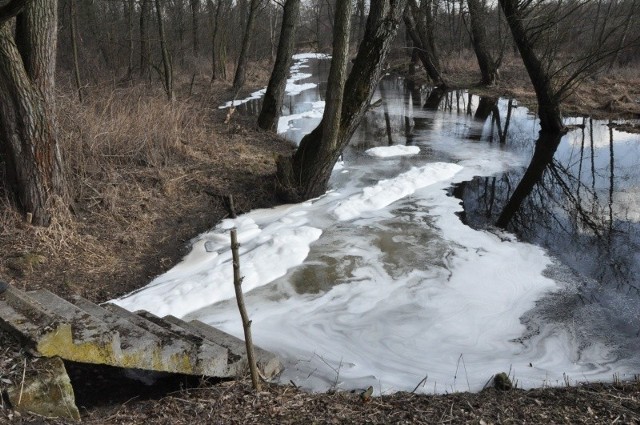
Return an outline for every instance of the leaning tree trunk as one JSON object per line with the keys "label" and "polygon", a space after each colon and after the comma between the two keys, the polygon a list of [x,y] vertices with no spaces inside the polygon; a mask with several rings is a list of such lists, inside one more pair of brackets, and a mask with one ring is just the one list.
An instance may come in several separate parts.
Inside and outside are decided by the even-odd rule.
{"label": "leaning tree trunk", "polygon": [[486,33],[485,8],[481,0],[467,0],[469,11],[471,31],[471,40],[481,73],[482,77],[482,84],[487,85],[491,85],[496,83],[498,79],[498,71],[497,62],[491,56],[489,52],[487,35]]}
{"label": "leaning tree trunk", "polygon": [[263,129],[268,130],[276,130],[279,117],[280,117],[289,69],[291,64],[291,59],[295,41],[296,24],[298,20],[301,0],[287,0],[285,4],[284,9],[281,31],[276,58],[272,74],[263,100],[262,107],[258,120],[258,126]]}
{"label": "leaning tree trunk", "polygon": [[521,56],[535,91],[538,103],[538,115],[540,120],[541,132],[550,133],[562,133],[567,131],[563,123],[560,108],[560,99],[553,87],[552,79],[547,69],[537,54],[530,38],[523,23],[524,15],[518,0],[498,0],[504,13]]}
{"label": "leaning tree trunk", "polygon": [[52,198],[58,196],[66,202],[66,192],[62,169],[62,161],[55,130],[54,101],[55,82],[54,78],[57,35],[57,0],[31,0],[17,17],[15,40],[11,22],[0,20],[0,155],[3,159],[7,185],[13,194],[18,207],[37,225],[47,225],[51,218],[49,207]]}
{"label": "leaning tree trunk", "polygon": [[253,30],[258,7],[261,1],[262,0],[251,0],[249,13],[246,26],[243,37],[241,48],[240,56],[239,56],[233,83],[233,91],[237,93],[241,89],[245,82],[246,76],[246,71],[250,42],[253,35]]}
{"label": "leaning tree trunk", "polygon": [[350,73],[345,84],[344,93],[349,95],[344,97],[340,116],[339,134],[333,147],[323,146],[324,119],[311,133],[304,137],[295,153],[292,157],[279,157],[277,175],[279,183],[278,192],[283,199],[289,202],[297,202],[319,196],[325,192],[332,169],[359,124],[367,109],[381,76],[383,64],[402,17],[406,0],[372,0],[364,37]]}
{"label": "leaning tree trunk", "polygon": [[445,87],[446,83],[440,71],[439,62],[433,48],[433,43],[429,38],[427,29],[422,21],[421,12],[415,2],[410,0],[410,4],[406,6],[404,14],[404,21],[407,32],[415,47],[415,51],[423,65],[427,74],[436,86]]}

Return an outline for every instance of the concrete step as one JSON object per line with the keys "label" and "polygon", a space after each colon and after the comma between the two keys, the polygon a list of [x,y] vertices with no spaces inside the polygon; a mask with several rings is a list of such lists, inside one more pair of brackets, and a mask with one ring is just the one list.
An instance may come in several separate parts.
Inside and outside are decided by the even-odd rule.
{"label": "concrete step", "polygon": [[64,322],[61,318],[57,317],[38,302],[29,298],[24,292],[16,288],[3,284],[0,290],[0,326],[22,340],[28,350],[35,355],[54,356],[59,347],[72,344],[73,338],[70,324]]}
{"label": "concrete step", "polygon": [[[228,349],[230,353],[234,353],[235,359],[231,359],[238,364],[239,372],[245,370],[248,366],[246,352],[246,345],[244,341],[236,337],[197,320],[187,322],[172,316],[165,316],[164,320],[170,322],[204,338],[215,342]],[[271,353],[254,345],[254,351],[256,358],[257,365],[262,374],[265,378],[269,379],[280,373],[283,368],[281,360],[278,356]]]}
{"label": "concrete step", "polygon": [[236,375],[227,366],[228,352],[224,348],[194,336],[188,337],[172,331],[140,315],[133,313],[114,304],[105,304],[104,308],[116,315],[120,316],[160,338],[166,344],[170,344],[176,348],[180,347],[179,353],[184,353],[179,356],[179,359],[182,363],[182,371],[179,373],[209,376],[222,377],[232,377]]}
{"label": "concrete step", "polygon": [[72,344],[57,347],[57,355],[65,359],[78,362],[113,365],[118,364],[122,356],[120,334],[106,324],[83,310],[47,290],[40,290],[26,293],[29,298],[43,305],[63,322],[67,323],[71,326],[72,334]]}
{"label": "concrete step", "polygon": [[[67,301],[46,290],[26,292],[5,284],[0,284],[0,326],[12,332],[25,341],[34,354],[46,357],[60,357],[64,359],[82,363],[103,364],[118,367],[217,377],[235,377],[245,372],[247,366],[246,349],[243,341],[198,321],[186,322],[172,316],[161,318],[147,312],[133,313],[113,304],[97,305],[80,297],[73,297],[72,301]],[[257,361],[263,377],[272,377],[281,371],[282,365],[277,356],[255,346]]]}
{"label": "concrete step", "polygon": [[104,322],[119,333],[121,339],[122,357],[119,362],[121,367],[134,368],[148,370],[174,373],[182,369],[184,362],[175,363],[176,358],[180,358],[181,350],[194,350],[193,346],[176,342],[164,343],[162,338],[128,320],[121,315],[116,314],[79,296],[71,297],[75,305]]}

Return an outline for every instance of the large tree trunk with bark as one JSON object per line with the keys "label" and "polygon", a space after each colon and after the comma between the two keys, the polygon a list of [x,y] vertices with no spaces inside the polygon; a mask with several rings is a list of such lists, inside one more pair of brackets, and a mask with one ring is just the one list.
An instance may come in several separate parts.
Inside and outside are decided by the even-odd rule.
{"label": "large tree trunk with bark", "polygon": [[258,125],[261,129],[276,131],[278,120],[281,114],[282,105],[295,41],[295,37],[296,27],[299,16],[300,6],[301,0],[287,0],[284,7],[283,18],[280,36],[276,58],[274,66],[263,102],[261,111],[258,120]]}
{"label": "large tree trunk with bark", "polygon": [[497,61],[492,58],[489,51],[488,42],[486,31],[486,19],[485,21],[486,12],[484,3],[480,0],[467,0],[469,11],[471,31],[471,40],[481,73],[482,77],[482,84],[489,85],[496,83],[499,77]]}
{"label": "large tree trunk with bark", "polygon": [[15,39],[13,34],[11,21],[0,22],[0,158],[4,164],[4,171],[8,188],[13,194],[19,208],[31,218],[33,225],[47,225],[51,219],[49,207],[52,197],[57,196],[66,201],[66,190],[63,176],[61,155],[56,139],[54,108],[55,81],[54,77],[57,34],[57,0],[31,0],[17,16]]}
{"label": "large tree trunk with bark", "polygon": [[349,95],[344,97],[340,115],[339,131],[334,144],[325,144],[327,140],[323,135],[327,110],[322,122],[311,133],[304,137],[295,153],[292,157],[279,157],[278,168],[277,174],[279,183],[278,193],[287,202],[298,202],[321,195],[326,191],[328,181],[335,163],[355,131],[368,107],[381,75],[384,61],[389,50],[391,42],[397,31],[407,0],[372,0],[364,37],[342,92]]}
{"label": "large tree trunk with bark", "polygon": [[560,98],[554,89],[552,80],[547,68],[540,59],[529,36],[523,23],[524,15],[518,0],[498,0],[504,13],[521,56],[535,91],[538,103],[538,113],[542,132],[549,133],[560,133],[567,132],[562,120],[560,108]]}
{"label": "large tree trunk with bark", "polygon": [[339,139],[341,122],[340,118],[341,114],[344,96],[344,89],[347,73],[351,25],[351,18],[353,7],[351,0],[336,3],[332,56],[327,85],[325,100],[325,111],[322,122],[322,137],[319,143],[321,147],[320,157],[328,157],[335,149]]}

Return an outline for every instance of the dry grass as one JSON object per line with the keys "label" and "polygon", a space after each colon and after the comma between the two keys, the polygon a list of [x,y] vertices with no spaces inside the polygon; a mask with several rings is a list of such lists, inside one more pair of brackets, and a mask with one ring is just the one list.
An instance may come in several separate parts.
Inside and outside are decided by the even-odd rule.
{"label": "dry grass", "polygon": [[210,86],[207,75],[197,75],[192,86],[192,75],[179,77],[178,101],[169,103],[160,89],[153,89],[142,83],[125,88],[101,87],[90,90],[84,104],[79,102],[72,91],[60,92],[57,100],[60,143],[64,156],[72,202],[71,209],[58,205],[51,226],[44,228],[27,227],[11,206],[4,191],[0,189],[0,279],[26,289],[48,288],[62,295],[79,294],[96,301],[104,301],[139,287],[172,265],[182,254],[186,241],[214,225],[225,213],[223,202],[205,192],[235,195],[240,210],[273,205],[276,201],[272,191],[275,154],[289,151],[290,145],[277,137],[254,130],[248,118],[236,115],[230,124],[223,124],[225,113],[217,109],[222,97],[228,96],[228,85],[222,81]]}

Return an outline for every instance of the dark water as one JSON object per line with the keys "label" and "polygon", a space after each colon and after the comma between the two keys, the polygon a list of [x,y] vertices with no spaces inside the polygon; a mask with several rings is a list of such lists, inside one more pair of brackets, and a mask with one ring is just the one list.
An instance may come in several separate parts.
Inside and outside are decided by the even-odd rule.
{"label": "dark water", "polygon": [[[523,240],[543,246],[575,271],[602,284],[640,296],[640,135],[621,132],[615,129],[616,122],[571,117],[564,120],[571,130],[561,138],[554,154],[537,165],[544,169],[539,179],[534,182],[531,192],[515,212],[507,228]],[[439,92],[416,86],[402,79],[387,78],[381,84],[379,94],[385,103],[366,118],[346,153],[388,143],[388,133],[394,143],[411,144],[418,140],[440,138],[445,145],[429,153],[435,159],[454,160],[457,149],[499,149],[515,152],[524,161],[507,172],[490,177],[476,178],[453,187],[450,194],[462,200],[464,209],[460,219],[474,228],[489,228],[494,226],[522,178],[534,154],[539,128],[535,114],[510,99],[479,98],[462,91]],[[456,139],[450,150],[445,146],[448,139]]]}

